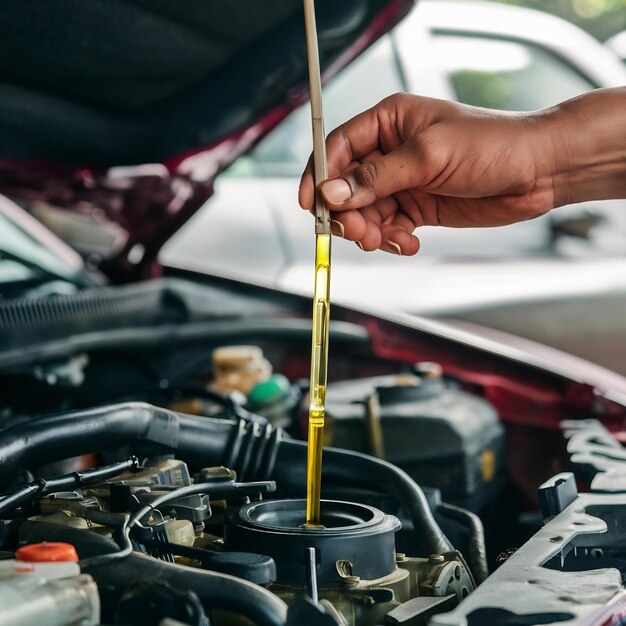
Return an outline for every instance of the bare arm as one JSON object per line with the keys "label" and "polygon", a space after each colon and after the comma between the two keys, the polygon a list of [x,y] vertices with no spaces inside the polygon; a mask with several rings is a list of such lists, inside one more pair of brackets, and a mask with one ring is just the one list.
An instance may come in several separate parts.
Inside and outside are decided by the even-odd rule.
{"label": "bare arm", "polygon": [[[350,120],[330,134],[327,141],[330,179],[320,187],[335,220],[334,232],[356,242],[365,250],[380,250],[407,255],[416,254],[420,243],[412,231],[423,225],[466,227],[498,226],[536,217],[557,206],[585,200],[626,197],[626,87],[595,91],[552,108],[530,113],[500,112],[398,93]],[[303,175],[300,187],[300,204],[308,210],[313,204],[313,182],[309,165]]]}

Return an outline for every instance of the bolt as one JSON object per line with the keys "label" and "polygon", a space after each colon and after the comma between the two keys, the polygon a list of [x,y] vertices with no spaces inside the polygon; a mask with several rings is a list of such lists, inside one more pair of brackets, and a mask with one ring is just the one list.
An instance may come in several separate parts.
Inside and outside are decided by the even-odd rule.
{"label": "bolt", "polygon": [[396,553],[396,560],[397,562],[401,562],[406,560],[406,554],[404,553]]}
{"label": "bolt", "polygon": [[434,554],[429,556],[429,563],[434,565],[443,563],[445,561],[445,557],[443,555],[439,554]]}
{"label": "bolt", "polygon": [[499,567],[511,557],[517,550],[517,548],[509,548],[497,556],[496,561],[496,567]]}

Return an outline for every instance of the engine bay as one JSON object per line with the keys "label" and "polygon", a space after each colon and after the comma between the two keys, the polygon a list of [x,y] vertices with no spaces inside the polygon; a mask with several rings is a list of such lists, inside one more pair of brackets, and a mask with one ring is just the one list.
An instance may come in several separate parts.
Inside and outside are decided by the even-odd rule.
{"label": "engine bay", "polygon": [[178,278],[130,286],[0,301],[0,385],[0,626],[58,626],[383,625],[618,624],[626,612],[623,587],[626,454],[613,432],[621,430],[625,410],[618,399],[590,393],[590,385],[484,350],[478,351],[423,330],[339,307],[330,330],[334,356],[327,396],[321,528],[304,528],[308,345],[307,300],[226,281],[200,282]]}

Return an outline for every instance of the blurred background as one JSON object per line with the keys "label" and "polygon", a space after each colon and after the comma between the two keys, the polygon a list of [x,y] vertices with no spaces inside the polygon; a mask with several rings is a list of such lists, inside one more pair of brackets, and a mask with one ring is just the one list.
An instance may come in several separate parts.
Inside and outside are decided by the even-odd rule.
{"label": "blurred background", "polygon": [[626,2],[622,0],[500,0],[504,3],[532,8],[548,12],[571,22],[590,33],[600,41],[604,42],[617,33],[626,29]]}
{"label": "blurred background", "polygon": [[[421,252],[414,258],[399,258],[379,252],[364,254],[352,243],[336,239],[333,254],[333,299],[338,302],[444,319],[460,327],[493,334],[504,331],[562,349],[626,374],[626,201],[588,203],[560,208],[541,218],[505,228],[461,230],[420,228]],[[388,95],[400,90],[484,107],[522,111],[543,108],[596,88],[626,85],[626,0],[509,0],[501,3],[475,0],[422,0],[403,22],[341,72],[329,79],[324,94],[327,131]],[[262,141],[252,153],[238,160],[217,182],[215,197],[165,246],[160,259],[167,264],[242,279],[308,295],[312,292],[313,226],[311,215],[298,209],[296,197],[299,177],[311,149],[308,105],[297,110]]]}

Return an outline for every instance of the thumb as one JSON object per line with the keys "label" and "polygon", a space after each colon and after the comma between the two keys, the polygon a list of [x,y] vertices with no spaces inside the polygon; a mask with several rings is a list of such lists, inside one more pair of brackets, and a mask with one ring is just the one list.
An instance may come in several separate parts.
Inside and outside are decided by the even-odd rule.
{"label": "thumb", "polygon": [[402,190],[417,186],[420,182],[421,178],[416,155],[416,147],[408,143],[404,143],[395,150],[385,155],[367,161],[352,170],[343,172],[342,176],[327,180],[321,184],[320,189],[324,199],[329,206],[336,210],[344,210],[359,209],[373,204],[379,199],[386,197]]}

